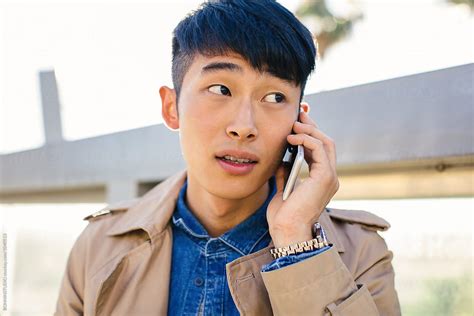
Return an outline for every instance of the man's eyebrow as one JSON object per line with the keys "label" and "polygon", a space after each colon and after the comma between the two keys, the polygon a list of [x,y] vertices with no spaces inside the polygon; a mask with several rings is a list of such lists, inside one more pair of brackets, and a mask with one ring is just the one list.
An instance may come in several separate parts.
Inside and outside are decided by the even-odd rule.
{"label": "man's eyebrow", "polygon": [[[243,68],[239,65],[234,63],[228,62],[213,62],[206,65],[201,69],[201,73],[202,75],[208,73],[210,73],[222,70],[227,70],[235,72],[244,72]],[[267,70],[264,70],[263,73],[265,73],[271,76],[276,77],[284,82],[289,85],[294,86],[298,86],[292,80],[279,77],[278,75],[271,72]]]}
{"label": "man's eyebrow", "polygon": [[238,72],[243,72],[243,68],[239,65],[233,63],[227,62],[213,62],[209,64],[208,64],[202,68],[201,73],[202,74],[213,72],[221,70],[228,70]]}

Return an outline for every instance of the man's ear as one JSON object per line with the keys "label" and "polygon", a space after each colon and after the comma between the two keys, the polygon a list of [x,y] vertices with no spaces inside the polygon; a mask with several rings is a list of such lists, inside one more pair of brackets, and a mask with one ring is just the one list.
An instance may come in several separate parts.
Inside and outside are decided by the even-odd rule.
{"label": "man's ear", "polygon": [[309,114],[310,109],[310,105],[306,102],[301,102],[300,105],[301,109],[306,113]]}
{"label": "man's ear", "polygon": [[166,86],[162,86],[159,90],[160,95],[162,102],[162,116],[165,124],[169,129],[174,130],[179,130],[179,118],[177,105],[176,98],[176,93],[175,89],[170,88]]}

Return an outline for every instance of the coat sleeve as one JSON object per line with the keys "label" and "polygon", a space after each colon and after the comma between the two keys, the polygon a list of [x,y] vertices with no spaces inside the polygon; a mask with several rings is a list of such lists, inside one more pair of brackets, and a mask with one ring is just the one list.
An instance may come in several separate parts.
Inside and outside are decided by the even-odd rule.
{"label": "coat sleeve", "polygon": [[388,249],[384,239],[375,232],[365,231],[366,235],[361,245],[357,245],[358,251],[358,262],[356,277],[351,274],[334,247],[317,255],[280,269],[262,273],[262,277],[270,299],[274,315],[325,315],[351,316],[362,315],[366,316],[377,315],[400,315],[400,307],[394,285],[394,272],[391,262],[393,255]]}
{"label": "coat sleeve", "polygon": [[69,254],[65,271],[61,282],[59,294],[54,315],[83,315],[84,313],[83,303],[84,299],[85,277],[86,239],[87,233],[86,235],[87,227],[79,236],[75,242]]}

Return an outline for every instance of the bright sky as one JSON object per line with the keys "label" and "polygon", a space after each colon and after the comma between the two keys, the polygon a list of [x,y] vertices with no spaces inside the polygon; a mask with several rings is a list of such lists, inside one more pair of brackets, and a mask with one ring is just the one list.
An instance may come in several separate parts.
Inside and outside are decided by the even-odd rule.
{"label": "bright sky", "polygon": [[[97,1],[93,4],[80,4],[76,1],[12,1],[0,0],[0,154],[42,146],[44,140],[37,71],[55,68],[62,106],[63,131],[67,141],[161,123],[161,104],[157,90],[162,84],[171,85],[171,32],[178,21],[201,2],[197,0],[142,1],[138,4],[131,1]],[[319,64],[307,87],[307,93],[349,86],[474,62],[474,18],[465,7],[446,4],[443,0],[374,0],[370,1],[355,1],[363,10],[365,18],[355,26],[353,34],[349,39],[335,46]],[[328,0],[331,10],[344,11],[346,2],[342,0]],[[284,0],[280,2],[292,11],[298,6],[300,0]]]}

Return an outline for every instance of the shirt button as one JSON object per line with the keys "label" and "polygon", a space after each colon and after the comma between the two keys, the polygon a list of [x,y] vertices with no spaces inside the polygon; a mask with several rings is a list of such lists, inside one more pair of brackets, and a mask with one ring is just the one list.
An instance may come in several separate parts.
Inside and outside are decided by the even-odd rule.
{"label": "shirt button", "polygon": [[199,287],[203,285],[204,281],[201,277],[198,277],[194,279],[194,284]]}

